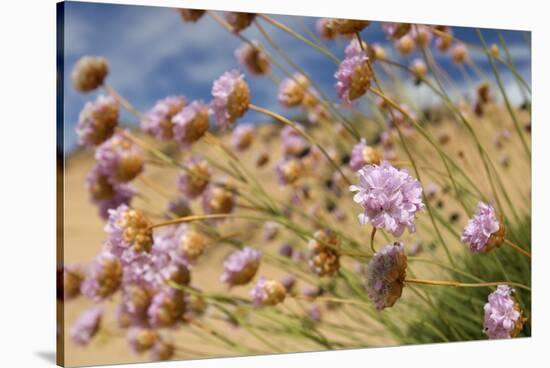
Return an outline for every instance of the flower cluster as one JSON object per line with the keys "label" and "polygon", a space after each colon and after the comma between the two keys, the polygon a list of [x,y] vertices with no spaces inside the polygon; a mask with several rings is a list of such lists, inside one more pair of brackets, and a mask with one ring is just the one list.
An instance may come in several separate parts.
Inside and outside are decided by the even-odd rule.
{"label": "flower cluster", "polygon": [[481,252],[485,253],[499,246],[503,243],[505,234],[505,227],[503,223],[497,219],[496,213],[493,207],[480,201],[476,214],[468,222],[461,237],[461,240],[469,245],[472,252],[480,253]]}
{"label": "flower cluster", "polygon": [[514,290],[507,285],[499,285],[495,291],[489,295],[488,300],[484,307],[484,333],[491,339],[498,339],[509,338],[517,336],[522,329],[526,319],[522,316],[522,312],[518,303],[512,295]]}

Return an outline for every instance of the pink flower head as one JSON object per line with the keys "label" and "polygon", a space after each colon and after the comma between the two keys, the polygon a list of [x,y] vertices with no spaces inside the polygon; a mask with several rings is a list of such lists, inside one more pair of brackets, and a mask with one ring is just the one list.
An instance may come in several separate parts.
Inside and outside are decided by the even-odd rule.
{"label": "pink flower head", "polygon": [[[284,125],[286,126],[281,130],[280,135],[284,156],[299,156],[306,151],[310,147],[309,142],[293,127],[288,125]],[[299,123],[298,125],[302,130],[303,128]]]}
{"label": "pink flower head", "polygon": [[267,305],[275,305],[280,303],[285,300],[286,294],[286,289],[284,285],[280,282],[276,280],[269,280],[264,277],[260,277],[253,289],[249,292],[252,297],[254,305],[258,306]]}
{"label": "pink flower head", "polygon": [[95,158],[102,173],[108,177],[112,181],[125,183],[133,179],[143,171],[144,161],[144,154],[142,150],[122,133],[115,133],[113,136],[103,143],[96,149]]}
{"label": "pink flower head", "polygon": [[222,129],[231,127],[237,119],[243,116],[248,109],[250,98],[250,91],[244,79],[244,75],[237,70],[226,71],[219,79],[213,82],[212,93],[213,99],[211,103],[211,107],[213,111],[218,124]]}
{"label": "pink flower head", "polygon": [[109,219],[104,229],[108,236],[108,243],[116,254],[129,248],[136,252],[148,252],[151,248],[153,244],[153,238],[151,226],[152,224],[151,220],[146,216],[142,210],[131,208],[124,204],[114,209],[109,210]]}
{"label": "pink flower head", "polygon": [[224,271],[221,277],[221,281],[231,286],[242,285],[247,284],[255,275],[260,265],[261,257],[261,252],[250,247],[246,247],[242,249],[234,252],[224,261]]}
{"label": "pink flower head", "polygon": [[186,105],[186,99],[182,96],[169,96],[156,102],[152,109],[147,112],[141,122],[141,129],[145,132],[160,140],[169,141],[173,136],[173,127],[172,118]]}
{"label": "pink flower head", "polygon": [[345,50],[345,56],[348,57],[352,57],[356,55],[360,54],[366,51],[367,51],[367,44],[363,41],[361,46],[357,38],[353,38],[346,47]]}
{"label": "pink flower head", "polygon": [[70,332],[72,341],[76,344],[82,346],[87,345],[96,334],[99,330],[103,313],[103,309],[96,306],[81,313],[73,325]]}
{"label": "pink flower head", "polygon": [[366,93],[370,85],[371,73],[366,52],[360,52],[347,57],[341,62],[337,71],[334,75],[337,81],[335,85],[338,97],[348,104],[359,97]]}
{"label": "pink flower head", "polygon": [[175,115],[172,119],[174,136],[175,140],[179,143],[182,148],[188,148],[205,134],[209,126],[209,110],[207,105],[200,101],[194,101],[182,108],[180,112]]}
{"label": "pink flower head", "polygon": [[147,312],[150,325],[154,327],[170,327],[176,324],[181,318],[185,309],[185,302],[183,292],[169,288],[164,288],[157,293],[153,298]]}
{"label": "pink flower head", "polygon": [[118,183],[112,182],[107,175],[103,174],[101,170],[97,164],[86,176],[86,187],[90,195],[91,200],[98,208],[100,217],[103,219],[107,219],[109,215],[108,213],[109,209],[116,208],[122,204],[129,205],[132,199],[135,194],[135,190],[131,188],[128,184]]}
{"label": "pink flower head", "polygon": [[307,77],[300,73],[296,73],[291,77],[283,79],[279,85],[278,96],[278,100],[283,106],[288,108],[298,106],[302,103],[306,95],[306,91],[309,87],[310,83]]}
{"label": "pink flower head", "polygon": [[484,252],[488,250],[490,240],[494,233],[496,236],[501,228],[500,223],[496,216],[494,208],[490,205],[480,202],[479,201],[477,212],[468,222],[461,237],[461,240],[469,245],[472,252]]}
{"label": "pink flower head", "polygon": [[260,48],[260,44],[256,41],[251,41],[251,43],[245,43],[241,46],[235,51],[235,57],[239,63],[246,67],[249,72],[254,75],[262,75],[267,73],[270,69],[270,63],[268,58],[264,51]]}
{"label": "pink flower head", "polygon": [[484,307],[484,333],[491,339],[502,339],[514,337],[521,331],[524,322],[519,305],[511,294],[515,291],[507,285],[499,285],[495,291],[489,295],[488,300]]}
{"label": "pink flower head", "polygon": [[385,160],[379,165],[369,165],[358,170],[359,184],[350,186],[351,192],[357,192],[354,196],[354,201],[363,207],[364,212],[358,215],[360,223],[364,225],[371,221],[373,226],[379,229],[385,229],[395,236],[400,236],[406,227],[411,232],[415,232],[415,214],[424,207],[422,200],[422,186],[416,179],[410,176],[406,170],[398,170]]}
{"label": "pink flower head", "polygon": [[87,102],[80,113],[78,123],[76,127],[76,132],[78,136],[79,144],[90,147],[94,147],[100,144],[109,138],[113,134],[118,122],[119,106],[117,101],[114,97],[99,95],[95,101]]}

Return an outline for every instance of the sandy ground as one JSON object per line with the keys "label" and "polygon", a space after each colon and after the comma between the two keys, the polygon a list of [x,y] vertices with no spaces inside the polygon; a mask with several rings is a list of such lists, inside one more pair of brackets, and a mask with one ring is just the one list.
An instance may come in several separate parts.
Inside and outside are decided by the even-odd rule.
{"label": "sandy ground", "polygon": [[[84,186],[85,176],[94,163],[90,152],[78,151],[68,157],[65,166],[65,190],[64,257],[67,264],[89,262],[99,250],[104,239],[103,222],[96,213],[96,208],[90,203]],[[520,209],[526,210],[530,208],[530,184],[531,172],[515,134],[505,144],[504,148],[499,150],[493,144],[495,133],[505,127],[514,132],[510,118],[505,111],[495,109],[488,114],[491,118],[474,119],[476,132],[498,167],[513,202]],[[131,353],[122,332],[116,327],[112,314],[108,313],[105,321],[106,331],[87,348],[77,347],[67,338],[65,350],[66,366],[148,361],[148,356],[136,356]],[[289,188],[281,189],[273,179],[273,165],[280,153],[277,134],[278,127],[266,126],[261,129],[260,137],[249,151],[239,155],[239,159],[249,168],[272,196],[278,199],[285,199],[292,195],[295,189]],[[437,137],[447,134],[450,138],[444,149],[463,163],[463,167],[475,182],[481,184],[485,193],[491,193],[476,150],[466,132],[455,123],[444,122],[428,129]],[[154,213],[162,212],[168,200],[167,196],[174,197],[177,170],[169,167],[161,168],[149,164],[143,175],[152,185],[137,180],[135,185],[144,196],[132,202],[134,206],[147,209]],[[227,245],[217,244],[210,247],[193,272],[193,284],[209,291],[226,291],[219,281],[223,260],[232,249]],[[226,222],[221,228],[221,234],[238,231],[240,238],[261,249],[275,252],[285,240],[297,241],[281,234],[271,242],[264,241],[262,224],[233,220]],[[444,171],[436,152],[429,148],[421,137],[414,136],[411,147],[421,171],[424,186],[431,181],[429,171],[426,167]],[[184,326],[174,335],[174,341],[191,350],[196,350],[218,356],[236,354],[224,348],[204,343],[191,326]],[[360,228],[354,218],[358,210],[348,197],[337,203],[347,215],[349,220],[336,226],[356,239],[364,240],[366,250],[370,227]],[[244,343],[269,352],[264,344],[242,329],[236,329],[223,322],[212,322],[212,325]],[[65,304],[65,335],[69,331],[71,324],[80,312],[92,303],[82,298]],[[201,142],[193,148],[194,152],[216,159],[217,164],[226,165],[228,160],[216,145]],[[283,352],[319,350],[318,346],[307,344],[301,346],[280,339],[274,340]],[[339,310],[324,314],[323,319],[343,325],[355,323],[345,313]],[[426,213],[420,215],[418,236],[427,242],[433,238]],[[365,338],[369,346],[383,346],[395,344],[392,338],[382,334]],[[258,153],[264,150],[273,158],[267,167],[257,169],[254,164]],[[271,277],[281,277],[282,272],[264,263],[259,273]],[[447,200],[441,214],[448,216],[459,208],[452,200]],[[444,232],[444,237],[454,252],[464,251],[463,247]],[[303,209],[334,223],[332,216],[324,211],[313,210],[309,206]],[[311,204],[323,199],[323,192],[313,189]],[[322,135],[320,140],[324,143],[335,143],[334,135]],[[498,162],[506,154],[511,164],[505,170]],[[434,273],[429,267],[414,270],[420,275]],[[194,358],[193,354],[182,352],[177,355],[178,359]],[[246,297],[249,286],[233,291]],[[441,249],[429,250],[434,258],[443,254]],[[522,112],[519,116],[522,124],[528,121],[528,115]],[[290,301],[289,308],[297,310],[303,306]],[[463,214],[457,222],[461,229],[466,219]],[[314,177],[322,172],[322,168],[309,173]],[[406,160],[406,156],[399,154],[399,160]],[[115,298],[108,308],[111,313]],[[192,205],[200,213],[197,202]],[[345,265],[352,268],[353,262]],[[406,289],[403,298],[409,295]],[[226,136],[222,141],[229,142]]]}

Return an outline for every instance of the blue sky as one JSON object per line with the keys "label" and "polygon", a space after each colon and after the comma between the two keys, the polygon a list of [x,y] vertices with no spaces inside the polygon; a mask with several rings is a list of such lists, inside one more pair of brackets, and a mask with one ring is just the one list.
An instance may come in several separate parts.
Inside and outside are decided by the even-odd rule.
{"label": "blue sky", "polygon": [[[208,16],[203,17],[198,23],[183,23],[178,13],[169,8],[74,2],[66,2],[64,22],[64,108],[65,121],[63,130],[66,152],[76,148],[76,136],[74,129],[80,111],[85,102],[96,97],[96,92],[81,94],[72,89],[70,78],[71,68],[81,55],[100,55],[108,58],[110,70],[107,81],[140,110],[145,111],[151,107],[155,101],[168,95],[183,95],[190,99],[202,99],[209,102],[212,82],[225,71],[239,66],[234,57],[234,51],[242,42],[229,34]],[[263,22],[264,27],[276,41],[297,63],[308,71],[330,97],[335,99],[333,75],[336,67],[331,60],[285,33]],[[276,95],[277,91],[270,78],[249,76],[245,71],[252,93],[252,102],[284,114],[290,114],[277,104]],[[530,70],[531,56],[524,37],[530,37],[529,33],[514,31],[502,31],[521,74],[530,81],[531,75]],[[278,20],[298,30],[304,25],[314,32],[315,17],[275,16]],[[379,22],[375,22],[361,33],[366,42],[390,43],[382,33]],[[466,89],[468,84],[445,55],[438,55],[438,60],[456,81],[457,86]],[[503,69],[503,77],[507,90],[514,101],[519,102],[521,97],[510,73]],[[474,29],[453,27],[454,35],[468,42],[480,43]],[[247,38],[259,40],[268,50],[275,54],[254,26],[242,32]],[[346,44],[343,40],[327,44],[333,53],[342,58]],[[414,95],[428,103],[434,98],[428,91],[414,87],[411,82],[409,87],[415,91]],[[481,52],[470,55],[484,71],[490,72],[490,66]],[[250,111],[241,121],[263,122],[267,119]],[[482,30],[489,43],[498,42],[495,30]],[[125,122],[136,122],[135,118],[124,111],[120,119]],[[284,76],[273,67],[277,76]]]}

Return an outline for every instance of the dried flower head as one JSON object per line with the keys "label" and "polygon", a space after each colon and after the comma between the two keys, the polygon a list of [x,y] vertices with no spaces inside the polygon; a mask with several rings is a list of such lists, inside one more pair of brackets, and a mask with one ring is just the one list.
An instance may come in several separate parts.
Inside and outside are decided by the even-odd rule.
{"label": "dried flower head", "polygon": [[225,17],[226,21],[230,24],[234,32],[239,32],[250,26],[257,15],[252,13],[236,12],[226,12]]}
{"label": "dried flower head", "polygon": [[146,352],[154,347],[159,338],[158,332],[156,330],[145,328],[140,327],[136,327],[130,329],[127,336],[129,345],[134,353],[139,354]]}
{"label": "dried flower head", "polygon": [[221,277],[221,281],[231,286],[242,285],[246,284],[252,280],[256,273],[260,265],[261,257],[261,252],[250,247],[246,247],[234,252],[224,261],[224,271]]}
{"label": "dried flower head", "polygon": [[316,30],[318,34],[322,39],[327,40],[332,40],[336,38],[337,34],[329,25],[330,25],[330,19],[326,18],[321,18],[317,20],[316,25]]}
{"label": "dried flower head", "polygon": [[400,297],[403,289],[406,275],[407,259],[404,250],[404,246],[400,241],[396,243],[384,246],[380,251],[376,252],[367,267],[366,274],[367,283],[366,285],[369,297],[373,302],[378,310],[393,306]]}
{"label": "dried flower head", "polygon": [[352,170],[357,171],[366,165],[379,165],[381,160],[381,155],[379,151],[375,148],[367,145],[366,141],[363,137],[360,142],[353,146],[350,159],[349,164]]}
{"label": "dried flower head", "polygon": [[76,129],[80,145],[91,147],[97,146],[112,136],[116,127],[118,122],[119,106],[117,100],[111,96],[107,97],[100,94],[96,100],[87,102],[80,113]]}
{"label": "dried flower head", "polygon": [[151,228],[152,224],[151,220],[146,216],[144,212],[139,209],[135,209],[131,208],[126,205],[121,205],[115,209],[109,210],[109,220],[104,229],[108,235],[110,245],[115,248],[125,249],[130,248],[135,252],[150,251],[153,244],[153,237]]}
{"label": "dried flower head", "polygon": [[206,214],[227,214],[232,212],[235,205],[235,195],[231,192],[219,186],[213,185],[209,185],[203,194],[202,201],[202,205],[203,209]]}
{"label": "dried flower head", "polygon": [[174,134],[172,118],[186,105],[186,99],[182,96],[169,96],[156,102],[154,106],[147,112],[140,123],[142,130],[160,140],[167,141],[172,139]]}
{"label": "dried flower head", "polygon": [[249,148],[252,144],[254,140],[254,135],[255,131],[254,129],[254,125],[249,123],[250,124],[241,124],[236,127],[233,131],[231,138],[232,145],[236,150],[240,151],[244,151]]}
{"label": "dried flower head", "polygon": [[479,202],[477,212],[468,222],[461,237],[461,240],[469,245],[472,252],[488,252],[503,244],[505,235],[505,227],[503,222],[499,220],[493,207],[482,202]]}
{"label": "dried flower head", "polygon": [[477,88],[477,96],[479,101],[484,104],[488,104],[491,100],[490,89],[490,84],[486,82],[482,82]]}
{"label": "dried flower head", "polygon": [[120,183],[114,183],[107,175],[103,174],[98,165],[95,165],[86,177],[86,187],[90,195],[92,202],[97,205],[101,218],[107,219],[109,215],[108,211],[123,204],[128,205],[136,192],[131,187],[126,184]]}
{"label": "dried flower head", "polygon": [[290,275],[286,275],[281,281],[282,285],[285,287],[287,293],[290,293],[293,289],[296,283],[296,279],[294,276]]}
{"label": "dried flower head", "polygon": [[185,309],[185,302],[183,293],[180,291],[172,289],[163,289],[155,294],[148,309],[147,313],[150,326],[157,328],[164,327],[172,327],[181,319]]}
{"label": "dried flower head", "polygon": [[514,290],[507,285],[499,285],[496,290],[489,295],[488,300],[484,307],[484,333],[491,339],[502,339],[515,337],[520,333],[526,320],[522,315],[520,305],[512,295]]}
{"label": "dried flower head", "polygon": [[96,149],[95,158],[102,173],[108,177],[112,181],[125,183],[131,181],[142,172],[144,165],[144,155],[142,150],[122,133],[115,133],[113,136],[103,143]]}
{"label": "dried flower head", "polygon": [[250,43],[245,43],[238,48],[235,52],[235,56],[238,62],[247,68],[250,73],[254,75],[263,75],[269,72],[270,68],[270,62],[265,52],[261,48],[259,43],[255,40]]}
{"label": "dried flower head", "polygon": [[124,309],[131,324],[144,324],[147,320],[147,311],[150,305],[152,297],[151,289],[136,283],[132,283],[124,285],[122,295],[122,304]]}
{"label": "dried flower head", "polygon": [[388,36],[391,38],[395,39],[399,39],[407,34],[411,29],[411,24],[405,23],[386,22],[382,24],[382,28],[384,32]]}
{"label": "dried flower head", "polygon": [[192,228],[184,227],[180,227],[180,233],[176,235],[178,243],[178,255],[184,259],[189,262],[193,262],[197,260],[204,252],[208,244],[208,238],[202,233]]}
{"label": "dried flower head", "polygon": [[295,73],[292,78],[286,78],[280,83],[279,87],[278,96],[278,100],[283,106],[288,107],[293,107],[301,105],[303,100],[305,96],[306,91],[309,87],[310,83],[308,78],[302,74],[298,73]]}
{"label": "dried flower head", "polygon": [[417,25],[411,30],[411,34],[418,45],[422,47],[428,47],[432,40],[433,36],[428,26],[422,25]]}
{"label": "dried flower head", "polygon": [[365,41],[361,41],[361,44],[357,38],[353,38],[348,44],[345,49],[344,52],[346,57],[351,57],[355,55],[360,54],[363,52],[368,52],[369,47]]}
{"label": "dried flower head", "polygon": [[205,134],[209,127],[209,110],[207,105],[200,101],[194,101],[184,107],[172,118],[173,130],[175,141],[179,143],[182,148],[188,148]]}
{"label": "dried flower head", "polygon": [[70,332],[71,338],[75,344],[83,346],[88,344],[95,335],[96,335],[100,328],[103,312],[102,308],[96,306],[81,313],[73,325]]}
{"label": "dried flower head", "polygon": [[386,57],[386,52],[383,46],[377,43],[373,43],[368,49],[368,55],[371,59],[373,61],[380,60],[384,60]]}
{"label": "dried flower head", "polygon": [[182,8],[178,10],[182,18],[185,22],[190,22],[194,23],[198,21],[205,13],[205,10],[193,9],[186,9]]}
{"label": "dried flower head", "polygon": [[73,67],[71,76],[73,85],[76,90],[80,92],[88,92],[94,90],[102,85],[108,73],[108,64],[106,58],[95,56],[82,56]]}
{"label": "dried flower head", "polygon": [[97,256],[90,266],[87,275],[82,284],[81,289],[82,294],[95,301],[100,301],[114,294],[119,288],[121,284],[123,272],[120,260],[113,254],[106,250],[102,250]]}
{"label": "dried flower head", "polygon": [[231,127],[237,119],[243,116],[248,109],[250,98],[250,93],[249,88],[244,79],[244,75],[237,70],[232,70],[226,72],[218,79],[213,83],[212,92],[213,99],[211,103],[211,107],[215,115],[218,124],[222,129]]}
{"label": "dried flower head", "polygon": [[444,53],[449,50],[452,45],[453,41],[452,31],[449,29],[447,29],[444,34],[439,34],[436,39],[436,46],[440,52]]}
{"label": "dried flower head", "polygon": [[208,162],[199,156],[190,156],[184,161],[183,166],[187,169],[178,175],[178,188],[187,198],[192,199],[201,195],[206,188],[210,180],[211,172]]}
{"label": "dried flower head", "polygon": [[365,28],[370,25],[370,21],[362,20],[342,19],[338,19],[334,18],[328,20],[326,26],[336,33],[344,36],[349,35],[353,35],[358,32],[360,32]]}
{"label": "dried flower head", "polygon": [[158,361],[164,361],[172,359],[174,355],[175,349],[174,345],[161,339],[159,339],[154,346],[151,351],[151,359]]}
{"label": "dried flower head", "polygon": [[167,207],[168,212],[174,216],[179,217],[183,217],[188,216],[192,214],[192,211],[189,205],[189,201],[185,198],[183,197],[179,197],[174,200],[170,201],[168,204],[168,209]]}
{"label": "dried flower head", "polygon": [[415,232],[415,214],[424,207],[422,200],[422,186],[417,180],[410,176],[406,170],[398,170],[385,160],[379,165],[373,165],[365,166],[356,173],[360,181],[358,186],[354,185],[350,186],[351,192],[357,192],[354,196],[354,201],[362,206],[365,212],[357,215],[361,224],[371,223],[375,228],[387,230],[395,236],[400,236],[407,227],[410,232]]}
{"label": "dried flower head", "polygon": [[83,271],[80,266],[74,265],[65,265],[63,268],[63,281],[62,285],[63,291],[63,296],[64,300],[70,300],[75,298],[79,296],[80,294],[81,285],[83,281],[85,276]]}
{"label": "dried flower head", "polygon": [[267,306],[265,305],[273,306],[283,302],[286,296],[286,289],[284,285],[280,282],[276,280],[269,280],[264,277],[260,277],[255,286],[250,293],[256,306]]}
{"label": "dried flower head", "polygon": [[337,82],[335,86],[339,98],[349,103],[366,93],[370,85],[372,75],[370,67],[368,63],[368,57],[366,52],[360,52],[350,57],[346,57],[340,64],[338,69],[334,76],[336,78]]}
{"label": "dried flower head", "polygon": [[334,231],[329,229],[315,231],[314,238],[309,241],[308,244],[309,255],[308,260],[309,267],[319,276],[332,276],[340,269],[340,257],[338,250],[340,247],[340,239]]}

